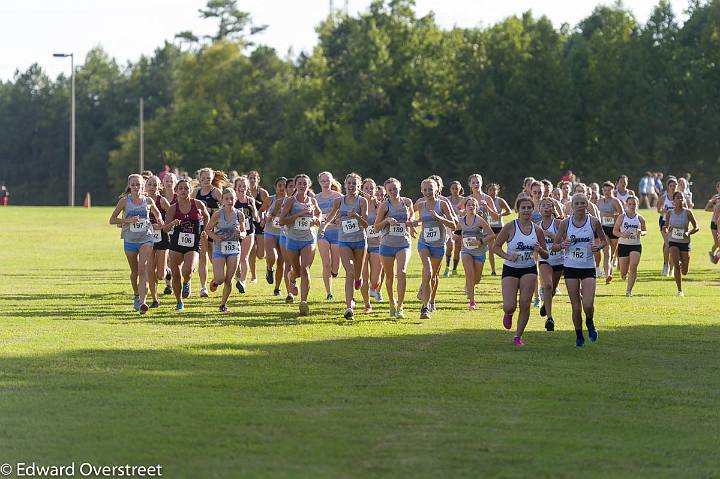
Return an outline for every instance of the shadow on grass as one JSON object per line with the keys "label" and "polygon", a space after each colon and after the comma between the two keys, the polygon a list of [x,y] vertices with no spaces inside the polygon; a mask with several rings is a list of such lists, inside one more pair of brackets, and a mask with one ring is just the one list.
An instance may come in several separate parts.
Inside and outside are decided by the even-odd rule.
{"label": "shadow on grass", "polygon": [[715,406],[720,398],[715,349],[720,337],[720,327],[682,327],[632,327],[601,332],[601,343],[575,349],[572,332],[528,332],[524,350],[511,346],[511,332],[496,330],[461,330],[450,333],[259,344],[242,337],[204,343],[190,340],[182,347],[163,349],[86,349],[18,356],[2,355],[0,441],[4,461],[32,458],[47,463],[89,460],[110,464],[163,463],[169,477],[275,477],[279,476],[360,477],[514,476],[518,475],[561,476],[594,460],[598,476],[621,475],[711,476],[718,470],[715,450],[718,422]]}

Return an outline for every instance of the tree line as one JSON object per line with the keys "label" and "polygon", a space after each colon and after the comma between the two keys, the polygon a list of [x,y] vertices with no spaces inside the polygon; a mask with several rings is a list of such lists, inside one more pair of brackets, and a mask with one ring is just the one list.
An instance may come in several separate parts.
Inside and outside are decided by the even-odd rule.
{"label": "tree line", "polygon": [[[145,167],[157,172],[165,163],[192,172],[205,165],[226,171],[259,169],[266,179],[301,172],[315,173],[327,169],[340,174],[353,171],[382,180],[389,176],[399,177],[413,193],[419,189],[419,180],[431,172],[463,181],[475,171],[515,192],[524,176],[558,176],[567,168],[586,180],[604,180],[628,173],[632,187],[646,169],[693,176],[696,192],[709,193],[720,176],[720,0],[690,0],[686,20],[681,23],[667,0],[661,0],[643,24],[619,3],[597,7],[577,25],[554,26],[550,20],[527,12],[486,27],[442,29],[431,14],[418,17],[412,0],[377,0],[358,16],[331,15],[317,27],[318,43],[311,52],[284,59],[272,48],[252,43],[253,34],[262,30],[231,0],[210,0],[200,15],[218,24],[217,34],[202,39],[187,31],[136,61],[122,66],[99,46],[91,51],[76,72],[77,110],[77,199],[91,191],[95,203],[110,204],[124,188],[127,175],[138,170],[138,102],[142,96],[145,106]],[[63,204],[67,203],[69,78],[63,74],[53,80],[36,64],[0,85],[0,178],[12,192],[14,204]]]}

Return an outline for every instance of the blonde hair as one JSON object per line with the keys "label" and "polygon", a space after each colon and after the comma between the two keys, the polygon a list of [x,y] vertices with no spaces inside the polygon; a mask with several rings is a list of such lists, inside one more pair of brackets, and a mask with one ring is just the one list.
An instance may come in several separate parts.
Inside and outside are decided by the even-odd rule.
{"label": "blonde hair", "polygon": [[334,178],[333,174],[331,172],[327,171],[321,171],[317,176],[318,181],[320,181],[320,179],[323,175],[327,175],[331,183],[333,182]]}
{"label": "blonde hair", "polygon": [[393,177],[389,177],[391,178],[386,179],[383,184],[384,188],[388,183],[396,183],[400,189],[401,185],[401,182],[397,179]]}

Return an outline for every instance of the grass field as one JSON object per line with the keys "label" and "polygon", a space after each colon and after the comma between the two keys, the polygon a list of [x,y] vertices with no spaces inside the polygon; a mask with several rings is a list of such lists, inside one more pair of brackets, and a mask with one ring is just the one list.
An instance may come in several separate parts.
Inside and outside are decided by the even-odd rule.
{"label": "grass field", "polygon": [[[297,305],[285,305],[266,284],[251,285],[245,296],[232,295],[227,316],[217,314],[218,296],[203,301],[194,294],[181,314],[174,311],[174,301],[166,296],[161,308],[141,318],[133,310],[127,267],[117,229],[106,224],[111,209],[0,208],[0,265],[0,463],[31,462],[48,465],[90,461],[99,464],[162,464],[165,478],[289,477],[719,477],[720,402],[720,272],[707,259],[709,215],[697,212],[703,230],[693,237],[693,252],[684,298],[677,298],[672,278],[660,278],[660,240],[656,213],[645,213],[650,226],[634,298],[624,297],[625,283],[599,284],[595,320],[601,335],[599,342],[576,350],[566,295],[556,299],[557,332],[545,333],[537,309],[533,309],[524,350],[511,346],[512,333],[501,329],[500,277],[484,277],[476,312],[467,311],[462,276],[441,280],[437,314],[421,324],[415,294],[419,278],[417,255],[412,260],[407,320],[389,320],[384,304],[349,325],[340,320],[343,302],[325,303],[316,260],[309,318],[297,318]],[[342,284],[337,282],[335,295],[342,298]]]}

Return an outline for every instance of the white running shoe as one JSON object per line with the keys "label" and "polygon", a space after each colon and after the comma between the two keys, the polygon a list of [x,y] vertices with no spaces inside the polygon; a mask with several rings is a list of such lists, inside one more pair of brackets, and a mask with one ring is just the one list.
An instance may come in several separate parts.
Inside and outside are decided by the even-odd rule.
{"label": "white running shoe", "polygon": [[683,297],[684,295],[683,291],[681,289],[680,292],[679,290],[677,294],[678,296],[679,297]]}
{"label": "white running shoe", "polygon": [[598,265],[597,267],[596,265],[596,274],[597,278],[603,278],[603,272]]}
{"label": "white running shoe", "polygon": [[666,277],[668,276],[668,268],[667,264],[663,264],[661,276]]}
{"label": "white running shoe", "polygon": [[626,297],[632,297],[633,295],[631,291],[626,291]]}

